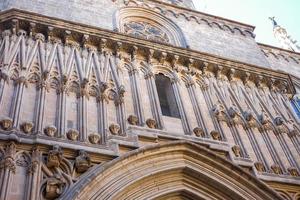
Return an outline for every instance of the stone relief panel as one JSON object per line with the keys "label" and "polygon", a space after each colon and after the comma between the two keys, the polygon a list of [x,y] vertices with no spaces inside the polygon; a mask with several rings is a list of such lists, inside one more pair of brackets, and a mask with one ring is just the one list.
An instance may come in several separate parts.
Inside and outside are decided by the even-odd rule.
{"label": "stone relief panel", "polygon": [[136,22],[132,21],[134,22],[127,22],[124,26],[125,33],[126,33],[133,36],[142,38],[144,39],[156,41],[164,43],[169,43],[170,41],[166,33],[163,32],[163,31],[156,27],[148,23],[144,22]]}

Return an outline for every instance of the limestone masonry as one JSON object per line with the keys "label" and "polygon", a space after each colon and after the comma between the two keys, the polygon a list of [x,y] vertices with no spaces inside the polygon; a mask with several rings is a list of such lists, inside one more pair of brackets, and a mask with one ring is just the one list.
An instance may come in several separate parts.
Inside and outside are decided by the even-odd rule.
{"label": "limestone masonry", "polygon": [[88,199],[137,200],[196,199],[272,200],[279,199],[300,200],[300,54],[293,51],[256,43],[253,26],[196,11],[191,0],[0,0],[0,200],[49,200],[58,199],[69,200]]}

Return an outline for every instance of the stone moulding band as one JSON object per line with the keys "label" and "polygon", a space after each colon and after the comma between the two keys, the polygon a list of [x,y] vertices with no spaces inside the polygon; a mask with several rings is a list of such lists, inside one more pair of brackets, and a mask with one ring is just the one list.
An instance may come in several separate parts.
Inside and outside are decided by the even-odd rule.
{"label": "stone moulding band", "polygon": [[185,48],[177,47],[171,45],[158,43],[139,38],[137,38],[124,34],[76,23],[69,22],[59,19],[48,17],[25,11],[14,9],[13,9],[0,12],[0,30],[26,30],[32,33],[28,33],[30,34],[42,33],[49,40],[54,39],[60,42],[77,45],[77,48],[84,47],[101,51],[103,39],[107,42],[106,46],[107,48],[116,49],[116,43],[119,51],[121,46],[122,50],[129,51],[131,50],[133,46],[137,46],[140,54],[146,55],[144,56],[147,57],[149,50],[157,52],[156,55],[160,55],[167,52],[167,59],[172,60],[174,56],[178,56],[180,61],[184,66],[192,60],[193,62],[188,65],[203,71],[209,65],[210,70],[214,71],[222,66],[222,73],[232,70],[236,70],[235,74],[242,79],[246,76],[255,79],[258,77],[269,81],[274,87],[274,84],[280,88],[288,94],[290,98],[295,94],[295,89],[293,83],[289,74],[268,69],[261,66],[257,66],[213,55],[206,53],[200,52]]}

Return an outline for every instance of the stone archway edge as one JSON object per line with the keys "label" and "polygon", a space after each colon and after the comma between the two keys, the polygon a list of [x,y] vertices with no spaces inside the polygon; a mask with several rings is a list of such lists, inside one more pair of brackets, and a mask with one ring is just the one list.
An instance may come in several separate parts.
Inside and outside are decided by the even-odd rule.
{"label": "stone archway edge", "polygon": [[229,168],[233,172],[240,175],[242,178],[246,178],[252,186],[255,186],[260,189],[260,193],[262,191],[273,199],[282,199],[276,191],[271,188],[257,178],[251,174],[245,171],[240,167],[236,165],[207,149],[197,144],[187,141],[180,140],[176,141],[169,142],[165,144],[161,144],[151,145],[134,150],[123,155],[111,161],[100,166],[97,166],[92,169],[87,174],[80,178],[80,180],[64,195],[59,199],[79,199],[80,194],[89,188],[91,183],[95,181],[96,182],[100,182],[101,178],[105,178],[104,174],[111,169],[116,166],[126,164],[126,160],[136,157],[143,154],[146,154],[153,151],[159,151],[162,149],[181,147],[179,146],[186,147],[192,149],[196,149],[199,154],[202,154],[210,158],[219,163],[223,166]]}

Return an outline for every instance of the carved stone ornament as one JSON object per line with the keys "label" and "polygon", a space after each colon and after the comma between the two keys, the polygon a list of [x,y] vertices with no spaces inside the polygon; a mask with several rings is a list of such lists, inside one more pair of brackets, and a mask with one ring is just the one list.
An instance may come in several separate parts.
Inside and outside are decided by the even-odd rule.
{"label": "carved stone ornament", "polygon": [[282,174],[282,171],[280,166],[276,164],[273,164],[271,167],[272,171],[276,174]]}
{"label": "carved stone ornament", "polygon": [[149,128],[154,129],[155,129],[157,124],[155,119],[150,118],[146,120],[146,123]]}
{"label": "carved stone ornament", "polygon": [[258,161],[259,162],[255,162],[254,165],[257,171],[260,172],[265,172],[265,168],[262,162]]}
{"label": "carved stone ornament", "polygon": [[55,174],[54,175],[54,176],[48,179],[46,183],[45,194],[45,198],[50,200],[58,198],[63,192],[64,191],[65,183],[61,175]]}
{"label": "carved stone ornament", "polygon": [[78,139],[79,133],[78,131],[74,129],[70,129],[70,131],[69,129],[67,133],[67,137],[69,140],[76,141]]}
{"label": "carved stone ornament", "polygon": [[138,117],[134,115],[130,115],[127,120],[128,120],[128,121],[130,125],[134,125],[137,126],[139,122]]}
{"label": "carved stone ornament", "polygon": [[61,162],[63,158],[63,152],[59,146],[58,145],[54,145],[52,149],[51,151],[50,149],[47,159],[47,167],[51,168],[54,167],[59,167]]}
{"label": "carved stone ornament", "polygon": [[198,137],[204,137],[205,135],[204,130],[201,128],[199,127],[197,127],[193,129],[193,133]]}
{"label": "carved stone ornament", "polygon": [[12,127],[13,122],[11,118],[5,118],[0,121],[1,127],[3,130],[10,130]]}
{"label": "carved stone ornament", "polygon": [[44,131],[45,134],[50,137],[54,137],[56,133],[57,130],[55,126],[49,126],[45,128]]}
{"label": "carved stone ornament", "polygon": [[300,176],[300,175],[296,167],[289,167],[288,170],[291,175],[295,177],[296,177]]}
{"label": "carved stone ornament", "polygon": [[90,143],[94,144],[98,144],[101,138],[99,134],[97,133],[94,133],[90,134],[88,138],[89,138]]}
{"label": "carved stone ornament", "polygon": [[119,135],[120,127],[118,124],[111,124],[109,127],[109,129],[111,133],[111,134],[115,135]]}
{"label": "carved stone ornament", "polygon": [[253,128],[258,127],[258,125],[253,112],[250,110],[248,110],[244,112],[244,117],[247,122],[247,124],[246,128]]}
{"label": "carved stone ornament", "polygon": [[218,140],[221,141],[222,139],[222,138],[219,132],[217,131],[211,131],[211,133],[210,133],[212,137],[214,140]]}
{"label": "carved stone ornament", "polygon": [[8,169],[13,173],[17,172],[16,171],[16,164],[14,158],[14,157],[16,153],[16,146],[14,142],[11,142],[7,144],[5,148],[4,159],[3,158],[0,162],[0,169],[5,168],[3,169]]}
{"label": "carved stone ornament", "polygon": [[21,129],[22,129],[24,133],[28,134],[32,132],[34,124],[31,122],[25,122],[21,125]]}
{"label": "carved stone ornament", "polygon": [[163,31],[156,27],[148,23],[144,22],[139,22],[131,21],[133,22],[128,22],[125,24],[124,25],[124,32],[135,37],[151,40],[160,42],[165,43],[169,43],[169,39],[166,33],[163,32]]}
{"label": "carved stone ornament", "polygon": [[215,117],[220,121],[227,121],[227,119],[224,106],[219,102],[218,102],[213,106],[212,111]]}
{"label": "carved stone ornament", "polygon": [[79,173],[83,173],[87,171],[91,166],[91,161],[90,157],[87,152],[86,152],[83,150],[79,150],[78,155],[75,160],[75,167],[77,172]]}
{"label": "carved stone ornament", "polygon": [[36,147],[35,146],[32,150],[32,154],[30,168],[29,166],[28,172],[32,174],[36,172],[37,172],[38,167],[40,162],[41,153],[39,149]]}
{"label": "carved stone ornament", "polygon": [[236,145],[232,147],[232,150],[236,157],[241,157],[241,150],[240,146]]}

